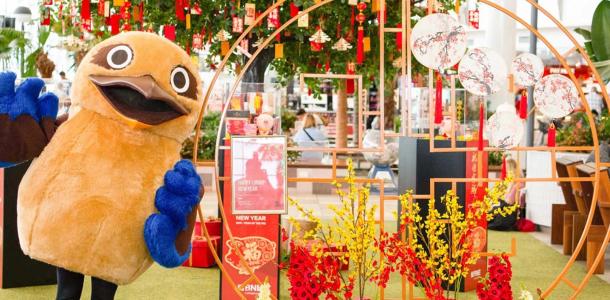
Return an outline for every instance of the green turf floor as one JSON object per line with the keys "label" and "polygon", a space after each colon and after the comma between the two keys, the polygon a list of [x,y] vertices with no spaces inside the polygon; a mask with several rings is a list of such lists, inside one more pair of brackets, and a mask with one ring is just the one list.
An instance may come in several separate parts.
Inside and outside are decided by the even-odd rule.
{"label": "green turf floor", "polygon": [[[203,299],[210,300],[218,298],[218,292],[219,274],[217,268],[204,269],[180,268],[169,270],[155,265],[141,276],[137,281],[127,286],[120,287],[116,299]],[[489,232],[490,251],[508,251],[510,247],[510,239],[514,236],[517,240],[517,256],[512,259],[514,276],[513,281],[513,289],[517,291],[520,285],[524,285],[531,290],[538,288],[546,288],[564,265],[568,258],[558,253],[534,238],[528,234]],[[0,299],[52,299],[55,294],[55,286],[35,287],[0,290]],[[610,285],[594,276],[578,299],[610,299]],[[386,292],[386,298],[399,298],[401,293],[399,277],[394,277]],[[568,299],[570,289],[562,283],[549,299]],[[568,277],[575,282],[584,275],[584,264],[579,263]],[[282,275],[282,299],[289,299],[285,279]],[[87,279],[82,299],[89,299],[89,290],[90,286]],[[368,290],[372,298],[376,299],[376,292],[371,286]],[[473,294],[461,295],[460,299],[475,299]]]}

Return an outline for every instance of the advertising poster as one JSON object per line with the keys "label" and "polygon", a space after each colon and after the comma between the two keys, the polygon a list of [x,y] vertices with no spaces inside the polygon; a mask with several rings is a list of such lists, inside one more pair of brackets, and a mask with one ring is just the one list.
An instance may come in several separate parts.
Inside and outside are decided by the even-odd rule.
{"label": "advertising poster", "polygon": [[286,150],[287,142],[285,136],[269,136],[249,137],[233,137],[232,142],[231,152],[232,166],[231,172],[232,186],[232,208],[234,214],[287,214],[287,200],[286,191],[287,187],[286,174]]}
{"label": "advertising poster", "polygon": [[[226,180],[223,187],[224,199],[228,199],[223,203],[227,218],[223,220],[231,229],[233,241],[226,229],[222,232],[222,261],[227,274],[233,281],[243,295],[249,300],[255,300],[261,289],[261,284],[255,280],[248,270],[252,271],[262,282],[269,282],[271,294],[279,299],[279,276],[280,214],[240,214],[234,213],[232,200],[233,181]],[[283,178],[277,178],[276,171],[270,172],[266,179],[262,179],[261,172],[265,172],[269,155],[253,155],[265,152],[262,148],[275,144],[285,145],[285,137],[282,144],[278,138],[250,137],[234,137],[225,144],[240,145],[237,149],[244,147],[243,152],[238,154],[239,159],[232,160],[231,153],[236,151],[224,151],[224,174],[232,174],[232,166],[236,167],[237,175],[243,180],[238,182],[242,183],[246,176],[238,175],[246,172],[240,164],[246,164],[248,160],[255,161],[250,166],[259,180],[281,182]],[[221,292],[220,299],[238,300],[242,299],[227,280],[221,276]],[[266,195],[262,193],[264,199],[262,207],[251,203],[245,204],[246,208],[251,208],[262,211],[265,206],[280,210],[284,209],[285,204],[279,205],[267,205],[267,197],[272,198],[274,194]],[[261,144],[255,145],[250,144],[261,139],[265,141]],[[277,162],[268,165],[276,165],[272,170],[278,170]],[[266,188],[273,187],[270,182]],[[277,189],[270,189],[277,194]],[[279,157],[277,154],[272,157]]]}

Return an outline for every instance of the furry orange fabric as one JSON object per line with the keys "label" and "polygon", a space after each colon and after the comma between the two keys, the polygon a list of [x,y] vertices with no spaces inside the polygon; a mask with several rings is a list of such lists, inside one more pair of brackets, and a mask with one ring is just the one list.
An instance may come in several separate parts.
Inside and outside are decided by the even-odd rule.
{"label": "furry orange fabric", "polygon": [[[62,125],[38,159],[33,162],[20,185],[18,201],[18,231],[22,250],[33,258],[73,271],[96,277],[119,284],[131,283],[152,264],[144,241],[143,230],[146,218],[155,211],[154,196],[163,181],[163,175],[178,161],[181,144],[193,129],[202,103],[201,83],[197,69],[183,50],[163,37],[151,33],[131,32],[117,35],[97,45],[86,55],[77,72],[72,91],[73,98],[82,109]],[[144,124],[126,116],[114,107],[92,80],[93,76],[134,77],[150,76],[171,98],[172,105],[184,108],[186,114],[157,125]],[[132,58],[128,65],[118,69],[99,64],[100,53],[117,45],[127,45],[132,51]],[[172,85],[172,71],[180,66],[193,76],[196,94],[194,98],[185,96]]]}

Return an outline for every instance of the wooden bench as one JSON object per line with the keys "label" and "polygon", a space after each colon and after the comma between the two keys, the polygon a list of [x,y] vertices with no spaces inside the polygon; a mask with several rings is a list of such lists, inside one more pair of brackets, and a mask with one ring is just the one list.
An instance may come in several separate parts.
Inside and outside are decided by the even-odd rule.
{"label": "wooden bench", "polygon": [[[569,184],[571,188],[574,201],[576,207],[576,211],[564,211],[563,251],[564,255],[571,255],[581,236],[584,228],[584,223],[588,214],[588,209],[584,197],[582,184],[578,181],[570,181]],[[578,164],[568,164],[566,167],[568,177],[574,178],[579,177],[577,169]],[[582,255],[581,259],[585,259],[584,251]]]}
{"label": "wooden bench", "polygon": [[[575,197],[570,182],[564,181],[558,183],[562,190],[565,202],[565,204],[552,204],[552,211],[551,234],[551,244],[564,244],[564,233],[569,233],[566,238],[566,239],[571,241],[572,237],[571,235],[572,231],[572,222],[570,222],[568,227],[564,222],[566,212],[572,219],[573,214],[578,213]],[[561,178],[565,178],[569,177],[568,166],[579,164],[582,161],[565,157],[556,160],[556,164],[557,176]]]}
{"label": "wooden bench", "polygon": [[[584,249],[580,252],[585,254],[587,269],[591,268],[595,257],[603,245],[603,240],[610,221],[610,179],[606,168],[602,168],[600,174],[599,190],[597,202],[597,206],[595,212],[593,222],[587,235],[586,249]],[[594,189],[594,184],[590,181],[586,182],[584,181],[580,183],[583,188],[583,195],[588,208],[591,207],[592,196]],[[588,163],[577,167],[578,174],[582,177],[594,177],[596,169],[594,163]],[[604,273],[604,258],[594,271],[595,274],[599,274]]]}

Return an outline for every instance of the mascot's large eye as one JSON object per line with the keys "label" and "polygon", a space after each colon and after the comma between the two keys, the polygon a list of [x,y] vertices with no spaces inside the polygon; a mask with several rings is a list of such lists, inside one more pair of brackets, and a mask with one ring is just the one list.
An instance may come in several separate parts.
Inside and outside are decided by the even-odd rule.
{"label": "mascot's large eye", "polygon": [[170,80],[172,87],[177,93],[182,94],[188,91],[189,89],[190,83],[190,79],[188,74],[185,68],[181,67],[177,67],[172,70],[170,77]]}
{"label": "mascot's large eye", "polygon": [[122,69],[129,65],[133,58],[133,54],[132,49],[125,45],[120,45],[111,49],[108,53],[106,57],[106,61],[108,65],[114,69]]}

